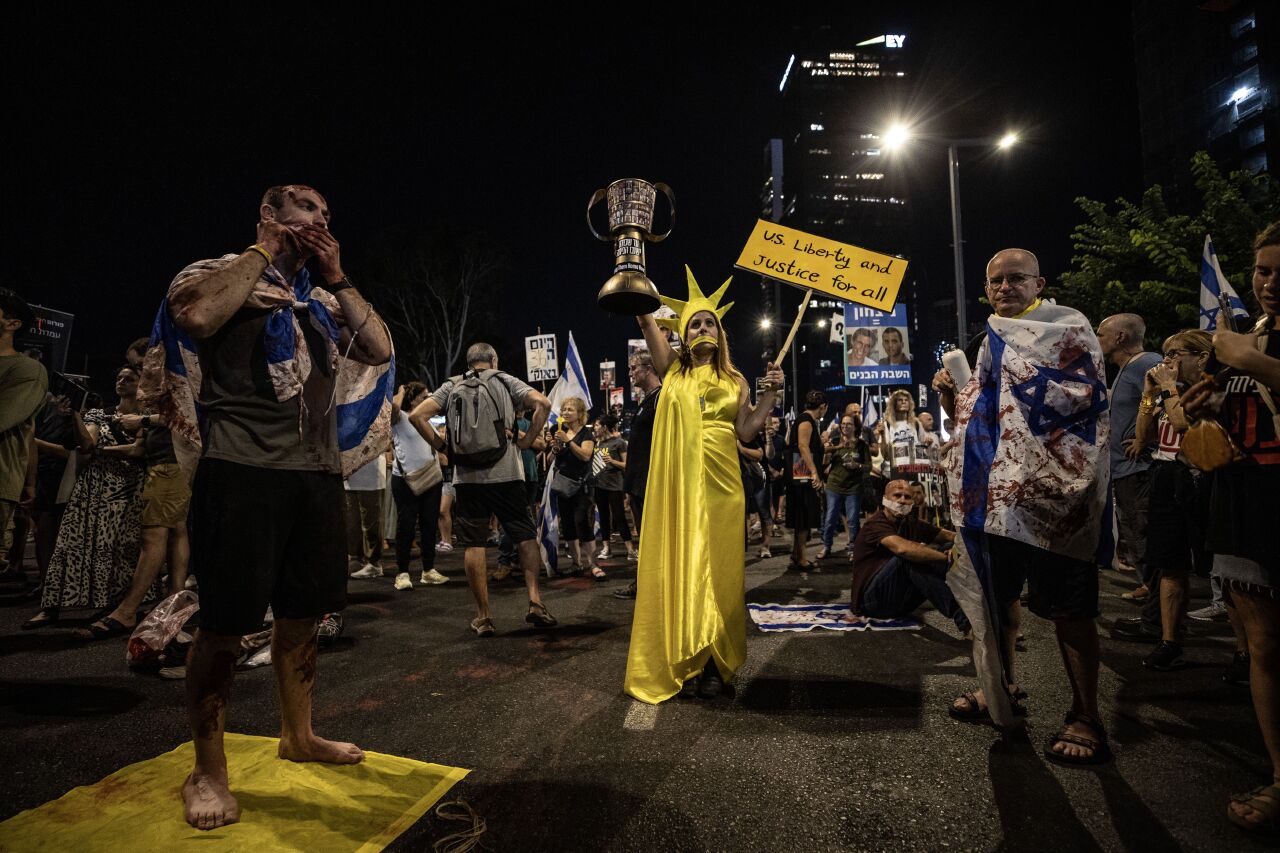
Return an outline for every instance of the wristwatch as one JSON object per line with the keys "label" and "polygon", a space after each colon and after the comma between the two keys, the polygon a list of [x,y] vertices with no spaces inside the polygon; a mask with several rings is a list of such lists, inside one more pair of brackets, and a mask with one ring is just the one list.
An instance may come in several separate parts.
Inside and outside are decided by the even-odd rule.
{"label": "wristwatch", "polygon": [[324,288],[332,294],[335,294],[340,291],[354,286],[349,277],[345,276],[337,282],[331,284],[326,283]]}

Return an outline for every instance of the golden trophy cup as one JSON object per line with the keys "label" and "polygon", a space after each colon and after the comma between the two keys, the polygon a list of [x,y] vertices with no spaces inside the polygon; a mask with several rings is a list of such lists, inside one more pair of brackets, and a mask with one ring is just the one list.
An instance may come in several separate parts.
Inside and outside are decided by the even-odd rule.
{"label": "golden trophy cup", "polygon": [[[670,210],[670,224],[675,221],[675,204],[672,189],[664,183],[652,183],[639,179],[622,179],[596,191],[588,202],[587,217],[589,229],[598,240],[614,242],[615,262],[614,272],[598,293],[597,300],[600,307],[612,313],[633,316],[651,313],[661,305],[658,290],[646,275],[644,244],[661,242],[671,233],[670,225],[665,233],[656,236],[652,231],[657,192],[661,191],[667,198]],[[609,223],[609,235],[600,235],[591,220],[591,211],[601,199],[606,199]]]}

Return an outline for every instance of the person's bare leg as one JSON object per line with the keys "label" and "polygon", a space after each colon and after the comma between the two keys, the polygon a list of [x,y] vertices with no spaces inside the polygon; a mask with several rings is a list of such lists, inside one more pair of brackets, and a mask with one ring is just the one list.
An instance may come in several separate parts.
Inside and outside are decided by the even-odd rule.
{"label": "person's bare leg", "polygon": [[[1072,711],[1095,720],[1101,720],[1097,702],[1097,685],[1100,654],[1096,625],[1094,619],[1062,619],[1054,621],[1058,643],[1072,691]],[[1093,754],[1091,749],[1068,743],[1057,743],[1054,750],[1067,757],[1085,758]],[[1097,738],[1099,734],[1094,727],[1084,723],[1074,722],[1065,727],[1068,733],[1090,738]]]}
{"label": "person's bare leg", "polygon": [[190,542],[185,524],[175,528],[171,528],[169,532],[167,551],[167,562],[169,573],[169,594],[171,595],[184,590],[189,571],[190,553]]}
{"label": "person's bare leg", "polygon": [[1182,628],[1187,610],[1188,594],[1188,580],[1184,577],[1170,577],[1162,574],[1159,588],[1161,612],[1162,638],[1165,642],[1177,643],[1182,633]]}
{"label": "person's bare leg", "polygon": [[[1016,598],[1006,609],[1002,623],[1000,640],[1005,663],[1005,671],[1009,682],[1008,686],[1011,693],[1018,688],[1015,672],[1015,662],[1016,640],[1020,631],[1021,603]],[[957,710],[968,711],[968,699],[964,696],[957,696],[953,703]],[[979,687],[973,694],[980,708],[986,708],[985,692]]]}
{"label": "person's bare leg", "polygon": [[[1242,591],[1234,586],[1229,593],[1247,640],[1250,657],[1250,689],[1256,716],[1273,768],[1273,783],[1280,783],[1280,676],[1280,602],[1268,596]],[[1228,807],[1247,822],[1257,825],[1265,821],[1264,815],[1243,803],[1232,802]]]}
{"label": "person's bare leg", "polygon": [[793,563],[800,564],[804,564],[804,552],[810,532],[806,529],[796,529],[793,533],[793,541],[791,559]]}
{"label": "person's bare leg", "polygon": [[240,807],[230,792],[223,740],[226,715],[235,662],[240,650],[240,637],[217,635],[198,629],[187,660],[186,689],[187,712],[192,731],[195,760],[194,767],[181,788],[187,822],[195,828],[207,830],[238,821]]}
{"label": "person's bare leg", "polygon": [[169,528],[158,526],[145,526],[141,528],[139,555],[129,589],[122,600],[107,618],[112,618],[124,625],[132,627],[136,624],[136,613],[147,593],[154,583],[165,560],[167,543],[170,532]]}
{"label": "person's bare leg", "polygon": [[486,549],[482,546],[477,547],[467,547],[464,552],[464,566],[470,590],[476,603],[477,619],[489,618],[489,606]]}
{"label": "person's bare leg", "polygon": [[446,543],[452,545],[452,513],[453,497],[450,495],[442,495],[438,525],[439,535],[439,542]]}
{"label": "person's bare leg", "polygon": [[1235,640],[1236,653],[1248,654],[1250,650],[1249,645],[1249,640],[1242,621],[1233,602],[1224,601],[1229,624],[1232,629]]}
{"label": "person's bare leg", "polygon": [[518,553],[528,595],[529,601],[534,604],[541,604],[539,577],[542,570],[540,552],[536,540],[527,540],[518,544]]}
{"label": "person's bare leg", "polygon": [[364,752],[352,743],[330,741],[316,736],[312,728],[312,700],[316,677],[317,643],[316,639],[317,619],[285,619],[277,617],[273,623],[272,654],[281,711],[281,734],[278,752],[279,757],[296,762],[311,761],[340,764],[354,764],[364,759]]}

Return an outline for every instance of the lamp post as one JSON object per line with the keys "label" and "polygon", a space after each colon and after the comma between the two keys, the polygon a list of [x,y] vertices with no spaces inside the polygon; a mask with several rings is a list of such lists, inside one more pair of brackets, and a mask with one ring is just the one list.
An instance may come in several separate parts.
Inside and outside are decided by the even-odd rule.
{"label": "lamp post", "polygon": [[967,326],[966,295],[964,285],[963,248],[959,180],[959,161],[958,152],[961,147],[995,147],[1001,150],[1006,150],[1018,142],[1018,136],[1011,132],[999,137],[948,138],[931,136],[917,137],[907,128],[897,124],[884,134],[885,146],[890,151],[901,148],[908,142],[915,139],[945,144],[947,148],[954,269],[954,279],[957,319],[957,344],[962,350],[967,342]]}

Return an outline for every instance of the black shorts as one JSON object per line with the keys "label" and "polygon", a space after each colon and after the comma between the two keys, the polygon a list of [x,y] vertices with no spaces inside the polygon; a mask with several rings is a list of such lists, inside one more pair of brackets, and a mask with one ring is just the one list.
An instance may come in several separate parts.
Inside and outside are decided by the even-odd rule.
{"label": "black shorts", "polygon": [[454,536],[461,547],[484,547],[488,541],[490,517],[494,515],[513,543],[519,544],[536,538],[536,532],[524,480],[478,484],[455,483],[454,522]]}
{"label": "black shorts", "polygon": [[987,534],[985,538],[988,559],[992,572],[996,600],[1002,607],[1018,600],[1025,582],[1029,589],[1028,610],[1045,619],[1089,619],[1099,616],[1098,602],[1099,592],[1098,567],[1091,561],[1083,561],[1058,554],[1009,538]]}
{"label": "black shorts", "polygon": [[1148,565],[1161,570],[1163,577],[1187,577],[1196,562],[1203,562],[1204,546],[1204,520],[1208,514],[1208,492],[1203,475],[1199,481],[1190,468],[1178,461],[1154,461],[1151,467],[1151,491],[1148,508],[1147,543],[1146,561]]}
{"label": "black shorts", "polygon": [[260,631],[268,604],[276,618],[297,619],[317,618],[345,607],[347,582],[344,491],[340,474],[311,471],[271,469],[207,458],[200,461],[193,484],[191,511],[192,529],[191,566],[198,579],[202,628],[216,634],[231,636]]}

